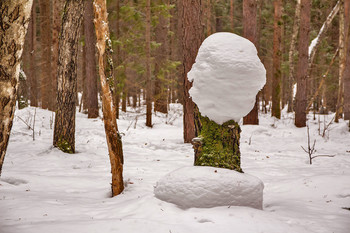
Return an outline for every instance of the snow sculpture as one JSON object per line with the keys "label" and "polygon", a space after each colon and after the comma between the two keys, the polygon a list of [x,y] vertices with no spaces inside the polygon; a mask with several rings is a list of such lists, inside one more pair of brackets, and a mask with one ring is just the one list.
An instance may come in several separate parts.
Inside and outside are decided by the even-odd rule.
{"label": "snow sculpture", "polygon": [[255,103],[256,94],[264,85],[266,81],[266,71],[257,54],[257,51],[253,43],[244,38],[232,33],[220,32],[212,35],[205,39],[200,48],[194,64],[191,70],[188,74],[188,80],[193,81],[193,85],[189,92],[192,99],[197,105],[201,114],[221,125],[225,122],[232,120],[237,122],[251,111]]}
{"label": "snow sculpture", "polygon": [[263,197],[263,191],[264,185],[259,179],[253,176],[221,168],[207,167],[195,166],[197,167],[186,167],[173,171],[158,181],[154,191],[156,197],[161,200],[175,204],[183,208],[192,208],[190,207],[205,208],[219,206],[246,206],[259,209],[262,209]]}

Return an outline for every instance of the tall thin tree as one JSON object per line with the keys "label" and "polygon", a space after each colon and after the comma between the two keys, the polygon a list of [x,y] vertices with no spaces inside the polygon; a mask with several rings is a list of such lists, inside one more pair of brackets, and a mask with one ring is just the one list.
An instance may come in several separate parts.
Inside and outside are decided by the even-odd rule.
{"label": "tall thin tree", "polygon": [[307,82],[308,60],[308,45],[310,28],[310,24],[311,0],[301,0],[300,23],[299,39],[298,44],[299,59],[298,59],[296,76],[297,84],[296,100],[295,115],[295,125],[298,127],[306,127],[306,118],[307,96]]}
{"label": "tall thin tree", "polygon": [[29,21],[33,0],[19,0],[15,1],[11,0],[2,0],[0,3],[0,52],[0,177],[8,144],[14,116],[16,101],[16,96],[18,85],[21,59],[25,37]]}
{"label": "tall thin tree", "polygon": [[80,27],[82,22],[84,6],[84,0],[66,0],[62,21],[61,31],[59,41],[58,68],[57,78],[58,82],[57,109],[55,119],[53,145],[66,153],[75,153],[75,126],[76,104],[77,72],[78,41],[80,36]]}
{"label": "tall thin tree", "polygon": [[150,49],[151,41],[151,2],[150,0],[146,0],[146,28],[145,37],[146,63],[146,126],[151,127],[152,127],[152,89],[151,70],[151,47]]}

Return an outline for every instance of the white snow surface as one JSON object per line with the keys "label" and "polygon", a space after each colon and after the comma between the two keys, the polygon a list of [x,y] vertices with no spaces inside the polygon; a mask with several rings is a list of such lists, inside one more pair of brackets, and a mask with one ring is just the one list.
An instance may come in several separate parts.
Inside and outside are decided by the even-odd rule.
{"label": "white snow surface", "polygon": [[178,169],[166,175],[158,181],[154,190],[155,196],[160,199],[168,202],[176,204],[184,208],[189,208],[194,207],[201,208],[221,206],[244,206],[262,209],[263,197],[263,183],[258,178],[245,173],[241,173],[227,169],[201,166],[192,166]]}
{"label": "white snow surface", "polygon": [[[112,198],[110,186],[111,179],[109,158],[102,119],[88,119],[86,115],[77,112],[76,129],[76,154],[66,154],[52,147],[53,129],[50,129],[50,118],[54,115],[50,111],[37,109],[35,129],[36,141],[32,141],[32,132],[17,116],[32,124],[34,111],[32,107],[16,111],[13,127],[0,181],[0,233],[110,233],[114,232],[137,233],[233,233],[288,233],[348,233],[350,228],[350,211],[342,208],[350,206],[350,134],[346,123],[341,118],[339,124],[332,123],[324,138],[318,135],[318,115],[315,121],[309,115],[311,142],[316,139],[316,154],[336,155],[332,158],[324,157],[315,158],[312,165],[307,164],[307,156],[300,146],[307,146],[306,128],[295,128],[293,116],[283,111],[281,120],[277,120],[267,115],[259,115],[259,126],[243,125],[241,136],[242,167],[244,172],[258,177],[264,184],[264,201],[263,210],[238,206],[224,206],[209,208],[195,208],[183,209],[174,204],[159,200],[154,194],[154,187],[159,180],[170,172],[180,168],[193,166],[193,150],[191,144],[183,144],[182,105],[171,105],[171,110],[168,115],[157,114],[153,116],[154,125],[152,129],[145,127],[145,108],[133,110],[129,107],[127,113],[121,112],[121,118],[118,122],[120,131],[123,135],[124,165],[124,178],[126,187],[122,194]],[[329,122],[334,115],[320,116],[320,125],[322,133],[323,121]]]}
{"label": "white snow surface", "polygon": [[232,120],[239,122],[240,119],[249,113],[254,106],[257,92],[264,87],[266,80],[266,71],[257,54],[257,51],[253,43],[246,39],[235,34],[226,32],[220,32],[211,35],[203,41],[191,70],[188,74],[189,81],[193,81],[193,85],[189,92],[192,99],[197,105],[201,114],[208,117],[212,120],[219,124]]}

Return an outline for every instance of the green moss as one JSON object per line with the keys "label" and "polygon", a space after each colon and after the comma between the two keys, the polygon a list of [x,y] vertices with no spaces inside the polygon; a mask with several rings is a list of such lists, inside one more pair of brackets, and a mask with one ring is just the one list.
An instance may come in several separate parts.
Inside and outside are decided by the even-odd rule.
{"label": "green moss", "polygon": [[57,143],[57,147],[62,151],[65,153],[73,154],[74,152],[74,151],[70,144],[65,140],[61,138],[60,138]]}
{"label": "green moss", "polygon": [[200,117],[201,121],[201,131],[199,136],[201,143],[199,150],[198,157],[196,158],[195,165],[200,166],[210,166],[222,168],[225,168],[242,172],[240,164],[240,151],[239,146],[240,134],[241,130],[237,122],[232,120],[220,125],[206,117]]}

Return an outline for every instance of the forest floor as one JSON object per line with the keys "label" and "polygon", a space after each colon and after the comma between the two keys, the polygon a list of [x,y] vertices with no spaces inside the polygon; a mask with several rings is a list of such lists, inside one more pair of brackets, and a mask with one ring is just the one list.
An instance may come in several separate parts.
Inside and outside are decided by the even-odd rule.
{"label": "forest floor", "polygon": [[191,144],[183,144],[182,119],[181,105],[174,104],[168,115],[158,114],[153,116],[154,125],[152,129],[145,127],[145,115],[143,111],[135,111],[131,109],[126,113],[122,113],[118,124],[123,135],[125,191],[120,195],[111,199],[110,184],[111,180],[110,167],[102,119],[88,119],[83,113],[77,113],[76,130],[76,154],[66,154],[52,147],[53,126],[52,121],[53,112],[37,109],[35,122],[35,142],[32,138],[32,132],[23,122],[33,125],[34,107],[17,111],[0,182],[0,233],[88,233],[92,232],[105,233],[111,232],[136,233],[214,233],[234,232],[241,233],[287,233],[311,232],[324,233],[348,233],[350,228],[350,135],[346,122],[331,123],[325,133],[325,137],[319,135],[318,128],[323,133],[324,121],[328,124],[334,115],[309,117],[311,144],[315,138],[316,155],[334,155],[334,157],[316,157],[311,166],[308,162],[308,156],[300,146],[307,147],[307,128],[295,128],[292,116],[284,112],[281,120],[277,120],[267,115],[260,115],[260,126],[242,126],[241,144],[242,166],[244,172],[260,178],[264,183],[264,209],[260,210],[246,207],[226,206],[210,208],[197,208],[183,209],[154,197],[153,190],[157,181],[166,174],[176,169],[193,164],[193,150]]}

